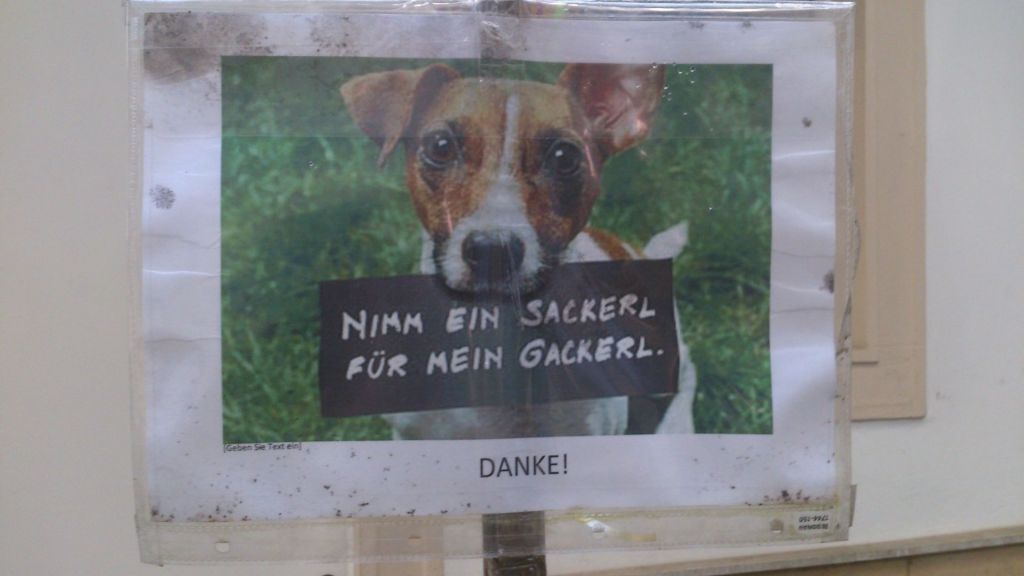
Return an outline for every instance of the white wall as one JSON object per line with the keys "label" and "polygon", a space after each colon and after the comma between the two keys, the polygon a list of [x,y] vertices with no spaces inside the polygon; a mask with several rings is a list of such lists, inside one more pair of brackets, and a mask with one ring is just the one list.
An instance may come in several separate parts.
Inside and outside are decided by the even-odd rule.
{"label": "white wall", "polygon": [[[5,0],[0,6],[0,284],[0,574],[162,575],[340,575],[343,567],[310,565],[288,567],[156,568],[138,564],[133,529],[127,374],[127,282],[123,185],[128,129],[120,1]],[[1024,523],[1024,260],[1024,3],[1019,0],[928,0],[929,113],[928,226],[928,359],[929,417],[923,421],[856,424],[854,428],[854,474],[859,490],[853,544]],[[556,557],[549,561],[554,571],[720,556],[724,551],[704,551]],[[475,574],[478,562],[454,563],[454,573]]]}
{"label": "white wall", "polygon": [[1024,31],[1024,3],[1017,0],[929,0],[927,5],[928,85],[927,260],[927,375],[929,414],[923,422],[859,424],[854,430],[855,478],[860,484],[857,539],[874,539],[1024,523],[1024,321]]}

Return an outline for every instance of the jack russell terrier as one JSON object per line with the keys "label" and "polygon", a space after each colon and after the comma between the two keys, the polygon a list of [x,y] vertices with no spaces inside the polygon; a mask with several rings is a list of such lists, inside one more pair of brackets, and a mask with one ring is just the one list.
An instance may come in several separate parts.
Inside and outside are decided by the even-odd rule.
{"label": "jack russell terrier", "polygon": [[[517,296],[541,285],[545,272],[562,263],[648,258],[675,258],[686,244],[686,223],[655,235],[641,253],[609,233],[585,227],[599,193],[601,169],[609,158],[645,139],[661,97],[664,75],[662,66],[571,64],[563,70],[557,84],[486,78],[461,78],[452,67],[436,64],[416,70],[399,70],[355,76],[340,88],[345,103],[357,126],[381,147],[377,165],[382,165],[401,143],[405,150],[406,182],[423,231],[421,273],[440,276],[451,290]],[[666,408],[651,408],[650,400],[615,397],[523,406],[472,407],[387,415],[396,439],[453,439],[624,434],[628,429],[662,433],[693,433],[692,406],[696,384],[695,371],[680,333],[679,340],[679,389]],[[633,424],[646,400],[646,424]]]}

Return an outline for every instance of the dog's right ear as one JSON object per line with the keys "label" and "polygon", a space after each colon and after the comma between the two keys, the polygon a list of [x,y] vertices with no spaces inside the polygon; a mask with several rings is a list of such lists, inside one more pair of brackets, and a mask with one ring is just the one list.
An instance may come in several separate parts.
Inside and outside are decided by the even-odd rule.
{"label": "dog's right ear", "polygon": [[653,116],[661,100],[664,82],[664,66],[658,65],[568,64],[559,78],[559,84],[567,89],[584,115],[590,122],[602,150],[609,156],[627,149],[643,140],[649,133]]}
{"label": "dog's right ear", "polygon": [[459,77],[455,70],[443,64],[436,64],[417,70],[401,70],[367,74],[350,79],[342,85],[340,91],[349,112],[360,129],[381,147],[377,165],[383,165],[402,137],[407,135],[417,114],[445,84]]}

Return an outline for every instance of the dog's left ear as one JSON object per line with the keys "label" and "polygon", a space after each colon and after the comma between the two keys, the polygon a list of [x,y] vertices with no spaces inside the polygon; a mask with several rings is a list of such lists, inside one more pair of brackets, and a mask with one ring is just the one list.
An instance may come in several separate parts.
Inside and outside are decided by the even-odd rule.
{"label": "dog's left ear", "polygon": [[400,70],[366,74],[351,79],[341,86],[340,91],[349,112],[360,129],[381,147],[377,165],[383,165],[398,143],[411,129],[417,114],[432,98],[436,98],[442,87],[459,76],[455,70],[443,64],[436,64],[416,70]]}
{"label": "dog's left ear", "polygon": [[656,65],[569,64],[563,71],[559,79],[559,84],[568,90],[595,132],[595,138],[605,154],[609,156],[629,148],[641,141],[648,134],[652,117],[660,101],[664,83],[664,66]]}

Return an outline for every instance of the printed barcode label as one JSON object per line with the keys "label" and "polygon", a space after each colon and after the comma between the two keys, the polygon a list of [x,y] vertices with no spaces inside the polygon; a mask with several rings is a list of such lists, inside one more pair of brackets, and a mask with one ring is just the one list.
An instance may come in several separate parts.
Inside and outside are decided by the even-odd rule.
{"label": "printed barcode label", "polygon": [[828,531],[831,526],[829,512],[818,512],[816,513],[803,514],[798,517],[797,528],[797,532],[805,532]]}

